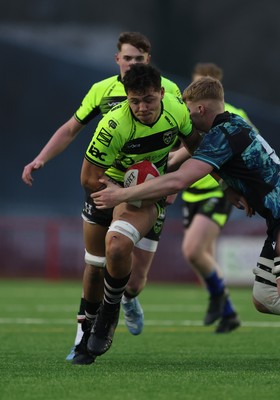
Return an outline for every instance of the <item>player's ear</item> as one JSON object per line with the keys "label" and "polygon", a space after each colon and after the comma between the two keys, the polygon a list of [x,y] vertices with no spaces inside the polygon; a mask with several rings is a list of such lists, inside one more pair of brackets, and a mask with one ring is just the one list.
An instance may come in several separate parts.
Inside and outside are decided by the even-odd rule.
{"label": "player's ear", "polygon": [[165,92],[165,88],[163,87],[161,87],[161,100],[164,96]]}
{"label": "player's ear", "polygon": [[114,59],[115,57],[115,61],[118,65],[119,63],[119,53],[116,53]]}
{"label": "player's ear", "polygon": [[199,114],[201,115],[201,116],[205,114],[205,107],[202,105],[198,105]]}

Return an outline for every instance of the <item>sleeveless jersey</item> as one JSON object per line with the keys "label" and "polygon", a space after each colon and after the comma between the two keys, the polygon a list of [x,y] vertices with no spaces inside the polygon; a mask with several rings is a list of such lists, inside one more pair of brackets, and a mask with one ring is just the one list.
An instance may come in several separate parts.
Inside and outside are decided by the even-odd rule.
{"label": "sleeveless jersey", "polygon": [[[77,121],[82,124],[85,125],[98,115],[104,115],[116,105],[125,100],[127,96],[122,82],[120,76],[115,75],[94,84],[84,98],[80,106],[74,115]],[[177,97],[181,97],[180,90],[176,84],[166,78],[162,77],[162,85],[165,89],[166,92],[171,93]]]}
{"label": "sleeveless jersey", "polygon": [[165,173],[168,155],[179,136],[186,137],[192,132],[192,126],[188,110],[182,99],[174,96],[166,92],[162,101],[162,111],[157,121],[152,125],[147,125],[143,124],[133,116],[127,100],[116,106],[104,116],[98,125],[93,137],[86,152],[85,157],[88,161],[100,167],[106,169],[106,174],[118,182],[123,183],[124,174],[127,168],[137,162],[144,160],[148,160],[155,164],[161,174]]}
{"label": "sleeveless jersey", "polygon": [[280,197],[280,160],[271,147],[255,129],[239,116],[226,112],[217,116],[209,132],[205,134],[202,141],[194,153],[192,158],[200,160],[212,165],[222,179],[230,186],[242,193],[249,203],[262,217],[280,219],[280,213],[279,201]]}
{"label": "sleeveless jersey", "polygon": [[[223,198],[224,194],[219,184],[211,175],[208,175],[203,178],[199,180],[192,185],[187,189],[182,192],[182,199],[187,202],[194,202],[203,200],[214,197],[219,198]],[[225,111],[239,115],[247,121],[249,121],[248,117],[245,111],[241,109],[235,107],[225,102]]]}

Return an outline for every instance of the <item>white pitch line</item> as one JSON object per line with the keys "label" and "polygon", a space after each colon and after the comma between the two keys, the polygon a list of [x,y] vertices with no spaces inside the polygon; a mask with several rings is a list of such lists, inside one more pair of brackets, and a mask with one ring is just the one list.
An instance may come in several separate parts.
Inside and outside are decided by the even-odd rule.
{"label": "white pitch line", "polygon": [[[49,324],[58,325],[75,325],[75,321],[72,319],[58,319],[36,318],[0,318],[0,324],[13,325],[51,325]],[[194,320],[183,320],[179,321],[171,320],[145,320],[145,326],[173,326],[177,327],[192,326],[203,326],[202,321]],[[280,321],[271,322],[263,321],[242,321],[240,325],[244,327],[271,328],[280,328]],[[119,325],[125,325],[124,320],[120,319]]]}
{"label": "white pitch line", "polygon": [[[48,312],[57,313],[62,314],[60,313],[73,312],[74,316],[77,311],[77,305],[41,305],[35,304],[34,307],[18,305],[9,305],[2,307],[2,312],[10,313],[15,312],[24,312],[28,313],[33,312],[47,313]],[[144,311],[147,312],[164,313],[168,312],[179,313],[203,313],[205,310],[205,306],[199,305],[143,305]],[[238,307],[239,310],[242,310],[242,307]]]}

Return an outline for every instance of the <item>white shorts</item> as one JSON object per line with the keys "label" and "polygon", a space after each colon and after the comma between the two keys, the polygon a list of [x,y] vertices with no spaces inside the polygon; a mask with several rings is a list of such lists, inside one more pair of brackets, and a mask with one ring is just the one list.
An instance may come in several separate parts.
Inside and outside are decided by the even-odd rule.
{"label": "white shorts", "polygon": [[280,315],[280,299],[276,285],[276,280],[274,275],[268,271],[264,271],[257,267],[255,267],[253,271],[256,276],[256,279],[267,280],[268,283],[261,282],[256,280],[254,281],[253,292],[253,296],[257,301],[263,305],[273,314]]}

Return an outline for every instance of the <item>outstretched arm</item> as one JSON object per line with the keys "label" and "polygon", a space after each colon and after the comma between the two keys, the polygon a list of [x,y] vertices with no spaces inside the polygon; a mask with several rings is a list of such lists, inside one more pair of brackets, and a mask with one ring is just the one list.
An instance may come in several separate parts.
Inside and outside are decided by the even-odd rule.
{"label": "outstretched arm", "polygon": [[[123,202],[137,201],[142,200],[154,200],[168,195],[177,193],[212,171],[213,167],[205,162],[193,159],[186,160],[178,170],[145,182],[139,185],[127,188],[118,188],[110,185],[105,189],[91,195],[98,209],[111,208]],[[105,185],[107,181],[103,179],[99,181]]]}
{"label": "outstretched arm", "polygon": [[79,131],[82,129],[83,125],[77,122],[75,118],[73,117],[63,125],[56,131],[34,160],[25,166],[22,175],[22,179],[27,185],[32,186],[33,181],[32,172],[36,171],[44,166],[46,162],[53,158],[65,150],[68,146],[75,138]]}

